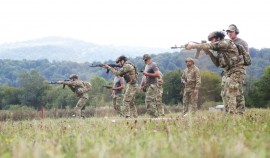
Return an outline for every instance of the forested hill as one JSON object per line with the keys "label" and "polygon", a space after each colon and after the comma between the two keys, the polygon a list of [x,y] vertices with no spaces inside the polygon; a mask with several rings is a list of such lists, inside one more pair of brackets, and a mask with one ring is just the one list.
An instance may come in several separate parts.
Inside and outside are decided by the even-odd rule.
{"label": "forested hill", "polygon": [[129,57],[133,57],[142,55],[146,52],[151,52],[155,54],[162,53],[167,51],[167,49],[156,48],[134,47],[122,46],[100,45],[92,43],[82,41],[69,38],[53,37],[42,38],[33,40],[6,44],[0,45],[0,59],[24,60],[22,59],[30,60],[34,60],[47,59],[50,61],[72,61],[80,63],[87,62],[101,61],[102,62],[110,59],[114,59],[119,56],[123,54]]}
{"label": "forested hill", "polygon": [[[70,74],[75,73],[79,74],[80,78],[84,80],[88,80],[94,76],[98,75],[106,79],[112,79],[112,73],[106,74],[106,70],[101,68],[90,68],[89,66],[93,64],[97,64],[99,62],[89,63],[91,62],[80,63],[68,61],[50,61],[46,59],[40,60],[18,60],[0,59],[0,83],[5,85],[16,86],[18,81],[17,80],[18,76],[24,71],[36,70],[45,78],[53,81],[66,79]],[[189,56],[193,57],[195,52],[189,51],[180,51],[172,53],[163,53],[155,55],[152,55],[153,59],[159,66],[162,72],[170,71],[185,68],[185,58]],[[270,65],[270,49],[268,48],[258,50],[251,47],[250,52],[252,59],[252,65],[248,69],[247,75],[255,79],[259,78],[263,74],[263,70],[265,67]],[[220,73],[221,71],[220,69],[215,67],[208,57],[203,52],[198,60],[196,60],[196,65],[202,70],[208,70]],[[137,57],[135,58],[131,58],[131,61],[135,63],[140,70],[143,66],[143,62],[141,57]],[[114,58],[113,60],[109,60],[103,63],[114,63]]]}

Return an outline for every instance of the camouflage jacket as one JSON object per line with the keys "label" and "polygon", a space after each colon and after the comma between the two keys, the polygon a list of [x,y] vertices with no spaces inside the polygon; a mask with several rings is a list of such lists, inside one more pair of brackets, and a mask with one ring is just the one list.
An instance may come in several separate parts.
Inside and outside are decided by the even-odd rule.
{"label": "camouflage jacket", "polygon": [[128,61],[127,61],[119,71],[116,70],[110,67],[111,68],[109,68],[114,75],[118,76],[118,75],[124,78],[126,82],[132,84],[136,84],[138,79],[138,77],[137,70],[135,65]]}
{"label": "camouflage jacket", "polygon": [[225,69],[223,70],[229,73],[236,72],[244,72],[244,63],[243,56],[239,54],[238,50],[236,46],[231,40],[225,39],[223,40],[221,40],[214,43],[193,44],[192,48],[206,49],[210,49],[216,51],[217,51],[217,56],[214,56],[211,52],[210,57],[211,59],[214,64],[218,67]]}
{"label": "camouflage jacket", "polygon": [[86,91],[84,90],[85,86],[84,87],[83,81],[79,80],[74,80],[76,81],[71,80],[69,81],[64,81],[63,84],[68,85],[71,90],[79,97],[83,97],[87,99],[89,98],[88,93],[83,91]]}
{"label": "camouflage jacket", "polygon": [[195,89],[199,89],[201,85],[201,77],[199,69],[194,65],[189,68],[186,68],[183,73],[181,79],[182,83],[186,83],[185,86],[185,91],[193,90]]}

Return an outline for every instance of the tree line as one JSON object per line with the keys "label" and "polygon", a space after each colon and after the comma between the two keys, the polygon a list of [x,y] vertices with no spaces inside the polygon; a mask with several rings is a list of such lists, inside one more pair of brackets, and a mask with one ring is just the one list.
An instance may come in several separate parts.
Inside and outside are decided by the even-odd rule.
{"label": "tree line", "polygon": [[[37,109],[42,105],[48,108],[72,108],[76,103],[77,99],[70,90],[63,89],[59,86],[52,86],[47,84],[46,81],[55,81],[67,79],[70,74],[77,73],[80,79],[89,81],[93,84],[93,89],[90,93],[90,101],[87,106],[100,106],[111,105],[110,90],[102,88],[102,85],[111,84],[114,76],[111,73],[107,74],[105,70],[101,68],[90,68],[89,66],[93,64],[100,64],[100,62],[86,63],[79,63],[68,61],[56,61],[50,62],[45,59],[43,60],[0,60],[0,109],[7,109],[18,106],[18,107],[25,106]],[[248,106],[257,107],[269,107],[269,92],[270,70],[269,66],[270,60],[270,49],[264,49],[258,50],[251,47],[250,52],[252,59],[252,64],[248,69],[245,84],[245,90],[246,102]],[[185,51],[180,52],[166,53],[156,55],[152,55],[153,60],[158,64],[160,69],[164,74],[164,91],[163,102],[168,105],[181,104],[182,97],[179,95],[181,88],[180,78],[185,65],[184,59],[189,56],[193,56],[195,52]],[[220,93],[220,70],[214,66],[206,55],[202,54],[199,60],[196,61],[196,65],[200,68],[202,75],[202,85],[199,96],[199,105],[203,106],[208,102],[221,102]],[[142,68],[144,64],[141,57],[138,57],[129,59],[136,64],[138,69]],[[136,97],[136,104],[144,105],[144,93],[138,93]],[[104,63],[114,63],[113,59]],[[141,80],[141,73],[139,76]]]}

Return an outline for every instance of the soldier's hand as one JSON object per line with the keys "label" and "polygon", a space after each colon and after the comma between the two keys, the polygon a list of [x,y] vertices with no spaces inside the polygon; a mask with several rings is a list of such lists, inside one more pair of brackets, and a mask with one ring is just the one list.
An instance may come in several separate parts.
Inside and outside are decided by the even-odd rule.
{"label": "soldier's hand", "polygon": [[141,93],[142,91],[142,85],[140,85],[139,90]]}
{"label": "soldier's hand", "polygon": [[149,76],[147,72],[142,72],[144,76]]}
{"label": "soldier's hand", "polygon": [[192,49],[192,44],[187,44],[185,48],[185,49],[189,50]]}
{"label": "soldier's hand", "polygon": [[103,68],[109,68],[110,66],[106,64],[105,65],[104,63]]}

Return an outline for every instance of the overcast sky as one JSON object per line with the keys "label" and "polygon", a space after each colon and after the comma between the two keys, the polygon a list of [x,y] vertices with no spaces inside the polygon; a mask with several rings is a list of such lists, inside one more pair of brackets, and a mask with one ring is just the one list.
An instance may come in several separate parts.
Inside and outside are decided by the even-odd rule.
{"label": "overcast sky", "polygon": [[225,29],[232,23],[237,25],[240,30],[239,36],[248,42],[250,47],[261,48],[265,47],[270,48],[270,24],[269,20],[270,12],[269,0],[250,0],[246,1],[230,0],[223,1],[217,0],[1,0],[0,3],[0,44],[23,41],[50,36],[68,37],[98,44],[107,45],[115,45],[155,47],[168,48],[175,44],[183,44],[189,41],[195,41],[206,40],[209,33],[213,31]]}

